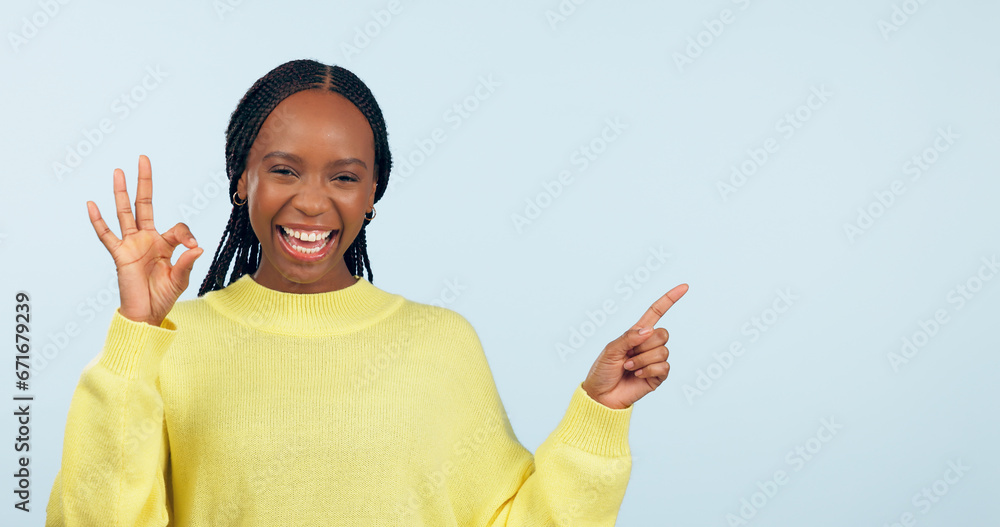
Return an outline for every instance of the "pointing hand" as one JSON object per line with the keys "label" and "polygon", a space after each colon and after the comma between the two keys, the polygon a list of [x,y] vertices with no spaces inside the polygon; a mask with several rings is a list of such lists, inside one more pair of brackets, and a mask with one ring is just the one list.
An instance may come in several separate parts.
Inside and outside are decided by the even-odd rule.
{"label": "pointing hand", "polygon": [[669,352],[665,346],[669,336],[666,329],[653,327],[672,305],[688,291],[687,283],[673,288],[655,302],[643,315],[638,322],[621,336],[607,345],[595,362],[582,386],[591,398],[610,408],[624,409],[654,390],[665,380],[669,372],[668,356]]}

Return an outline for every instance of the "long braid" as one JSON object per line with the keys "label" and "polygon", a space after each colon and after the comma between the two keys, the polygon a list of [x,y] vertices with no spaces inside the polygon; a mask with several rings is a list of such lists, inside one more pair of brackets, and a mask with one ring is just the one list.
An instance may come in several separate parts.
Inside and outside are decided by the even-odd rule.
{"label": "long braid", "polygon": [[[385,192],[392,165],[386,127],[380,108],[368,87],[353,72],[338,66],[329,66],[313,60],[306,59],[289,61],[275,68],[256,81],[242,98],[231,115],[226,134],[226,159],[227,175],[230,181],[229,197],[236,192],[239,179],[245,170],[247,160],[262,125],[282,100],[295,93],[307,89],[325,89],[342,95],[355,105],[368,121],[374,137],[376,187],[374,201],[378,201]],[[224,287],[246,274],[256,272],[263,254],[249,219],[248,206],[234,206],[209,270],[199,290],[198,296]],[[368,280],[373,280],[365,233],[366,222],[345,253],[344,258],[347,268],[353,275],[362,276],[367,272]],[[227,270],[233,265],[228,282],[224,284]],[[280,123],[282,117],[279,113],[276,117]]]}
{"label": "long braid", "polygon": [[373,280],[373,274],[371,268],[370,261],[367,253],[366,238],[365,232],[367,225],[364,225],[356,238],[354,242],[345,255],[345,261],[349,270],[353,275],[362,276],[362,264],[367,272],[369,281]]}
{"label": "long braid", "polygon": [[229,259],[233,259],[233,253],[235,253],[235,262],[232,273],[230,276],[230,283],[244,274],[253,272],[257,269],[249,267],[251,261],[248,253],[250,246],[257,242],[255,234],[250,227],[250,223],[248,213],[246,207],[240,207],[237,214],[236,224],[234,228],[235,238],[234,236],[235,243],[229,248],[228,255]]}
{"label": "long braid", "polygon": [[[363,228],[359,236],[359,254],[363,257],[365,266],[369,277],[369,282],[373,277],[370,261],[367,252],[366,238],[364,234],[364,230]],[[358,270],[356,274],[360,275],[360,270]]]}
{"label": "long braid", "polygon": [[[357,244],[352,244],[345,253],[344,259],[347,267],[349,271],[353,274],[357,274],[356,270],[358,257],[357,254]],[[357,236],[360,237],[361,233]]]}
{"label": "long braid", "polygon": [[[212,268],[216,267],[216,262],[220,261],[220,255],[224,250],[228,251],[232,241],[230,236],[236,216],[237,209],[233,208],[221,241],[217,248],[212,261]],[[216,274],[210,271],[203,282],[199,293],[199,297],[204,293],[200,292],[205,289],[207,282],[211,279],[215,280]],[[223,255],[222,260],[229,261],[231,254],[227,255]],[[225,287],[222,283],[212,284],[217,288]]]}

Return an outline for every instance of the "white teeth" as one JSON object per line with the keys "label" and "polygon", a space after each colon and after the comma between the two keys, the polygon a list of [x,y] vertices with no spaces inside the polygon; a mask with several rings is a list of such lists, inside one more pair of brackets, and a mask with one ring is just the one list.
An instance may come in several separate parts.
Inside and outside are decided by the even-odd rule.
{"label": "white teeth", "polygon": [[322,240],[327,238],[335,231],[324,231],[326,232],[317,231],[309,232],[299,231],[281,226],[282,231],[286,234],[286,239],[289,245],[297,252],[304,254],[313,254],[318,252],[324,248],[324,246],[309,248],[300,247],[293,242],[295,238],[305,241],[313,241]]}
{"label": "white teeth", "polygon": [[284,233],[291,237],[297,238],[306,241],[315,241],[327,238],[333,231],[299,231],[294,229],[290,229],[282,225],[281,227]]}
{"label": "white teeth", "polygon": [[305,254],[313,254],[319,251],[322,248],[302,248],[297,246],[293,244],[291,244],[291,245],[295,251]]}

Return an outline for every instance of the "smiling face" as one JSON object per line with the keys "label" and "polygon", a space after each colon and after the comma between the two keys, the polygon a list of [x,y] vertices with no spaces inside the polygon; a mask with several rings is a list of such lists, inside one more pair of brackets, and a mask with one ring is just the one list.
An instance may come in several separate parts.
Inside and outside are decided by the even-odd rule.
{"label": "smiling face", "polygon": [[236,186],[240,199],[246,199],[251,225],[261,245],[261,262],[253,277],[256,282],[270,289],[294,293],[313,293],[339,290],[356,282],[342,257],[364,225],[364,214],[373,209],[376,186],[373,133],[364,115],[343,96],[323,89],[307,89],[293,94],[283,100],[265,120],[250,150],[245,169]]}

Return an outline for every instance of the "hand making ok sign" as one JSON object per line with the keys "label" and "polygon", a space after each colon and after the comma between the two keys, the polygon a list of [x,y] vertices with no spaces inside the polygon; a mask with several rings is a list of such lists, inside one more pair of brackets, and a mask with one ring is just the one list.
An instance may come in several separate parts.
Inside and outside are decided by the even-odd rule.
{"label": "hand making ok sign", "polygon": [[[116,236],[103,219],[95,202],[87,201],[89,218],[99,239],[111,255],[116,266],[121,302],[119,310],[121,315],[131,320],[159,326],[187,285],[195,259],[203,253],[186,224],[179,223],[161,234],[155,229],[152,206],[152,174],[150,160],[143,154],[139,158],[137,187],[134,216],[129,200],[124,172],[116,168],[112,176],[116,208],[121,230],[121,240]],[[170,264],[175,247],[182,244],[188,248],[179,257],[176,263]]]}

